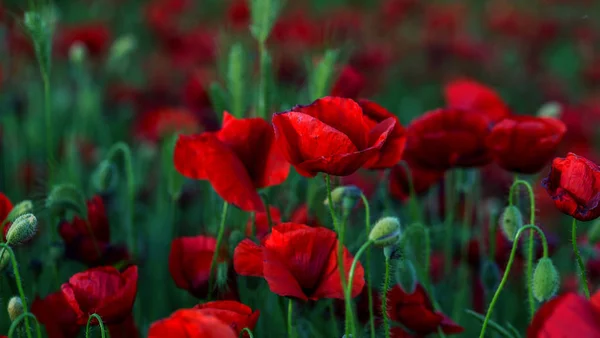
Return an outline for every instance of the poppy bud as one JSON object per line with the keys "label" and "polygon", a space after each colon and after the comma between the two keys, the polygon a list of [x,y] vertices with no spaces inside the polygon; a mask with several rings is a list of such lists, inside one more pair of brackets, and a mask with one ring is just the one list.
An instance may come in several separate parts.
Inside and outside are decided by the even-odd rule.
{"label": "poppy bud", "polygon": [[78,188],[73,185],[67,184],[62,184],[53,187],[50,192],[45,201],[46,205],[49,209],[60,210],[72,210],[84,218],[87,218],[87,205],[84,196]]}
{"label": "poppy bud", "polygon": [[518,230],[523,226],[523,220],[522,215],[520,211],[517,207],[513,205],[508,205],[504,210],[500,218],[500,226],[505,236],[511,243],[514,239]]}
{"label": "poppy bud", "polygon": [[6,238],[8,244],[13,245],[18,245],[26,242],[33,238],[37,230],[37,218],[32,214],[24,214],[26,215],[19,216],[13,223],[7,233]]}
{"label": "poppy bud", "polygon": [[561,116],[562,111],[562,107],[559,103],[550,101],[544,104],[538,109],[537,116],[540,117],[547,117],[559,119]]}
{"label": "poppy bud", "polygon": [[596,220],[593,224],[588,232],[588,241],[590,245],[594,245],[599,242],[600,242],[600,220]]}
{"label": "poppy bud", "polygon": [[397,263],[396,268],[396,281],[405,293],[411,294],[415,291],[417,282],[418,282],[415,267],[409,259],[402,259]]}
{"label": "poppy bud", "polygon": [[2,248],[1,250],[0,248],[0,272],[4,271],[4,270],[8,265],[10,261],[10,254],[6,249]]}
{"label": "poppy bud", "polygon": [[21,298],[17,296],[13,296],[9,301],[8,303],[7,310],[11,321],[15,321],[23,312],[24,311],[23,304]]}
{"label": "poppy bud", "polygon": [[490,294],[494,293],[499,284],[501,277],[500,271],[497,265],[494,261],[490,260],[485,260],[481,269],[481,275],[480,275],[483,286],[486,293]]}
{"label": "poppy bud", "polygon": [[532,283],[532,288],[533,294],[538,301],[544,301],[550,299],[557,292],[559,284],[559,275],[550,258],[546,257],[542,257],[537,264],[534,271]]}
{"label": "poppy bud", "polygon": [[94,172],[92,178],[92,183],[95,190],[102,193],[107,192],[112,192],[117,185],[118,179],[118,172],[114,164],[107,160],[103,160],[98,166]]}
{"label": "poppy bud", "polygon": [[12,222],[18,217],[27,213],[30,213],[33,208],[33,203],[29,200],[24,200],[13,207],[13,208],[10,212],[7,217],[7,221]]}
{"label": "poppy bud", "polygon": [[[343,186],[337,187],[331,191],[331,199],[335,206],[340,206],[343,210],[347,211],[355,207],[361,196],[361,190],[357,187],[353,185]],[[324,202],[325,207],[329,205],[329,200],[327,197]]]}
{"label": "poppy bud", "polygon": [[70,47],[69,52],[69,57],[72,63],[78,64],[82,63],[85,59],[87,55],[87,51],[85,45],[79,42],[76,42]]}
{"label": "poppy bud", "polygon": [[386,247],[394,244],[398,242],[402,234],[401,229],[400,222],[397,218],[393,217],[385,217],[380,219],[371,230],[369,236],[369,240],[374,242],[375,245],[379,247]]}

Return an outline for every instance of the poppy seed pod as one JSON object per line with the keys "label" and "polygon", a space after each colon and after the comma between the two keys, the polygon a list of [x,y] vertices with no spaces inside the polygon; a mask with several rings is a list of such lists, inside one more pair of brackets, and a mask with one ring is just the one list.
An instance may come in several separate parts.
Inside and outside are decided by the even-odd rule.
{"label": "poppy seed pod", "polygon": [[24,200],[13,207],[13,208],[10,212],[7,217],[7,221],[12,222],[20,216],[25,214],[30,213],[33,208],[33,204],[32,201],[28,200]]}
{"label": "poppy seed pod", "polygon": [[379,247],[385,247],[389,246],[398,242],[402,234],[401,229],[400,222],[398,218],[392,217],[384,217],[377,222],[369,234],[369,240],[374,242],[375,245]]}
{"label": "poppy seed pod", "polygon": [[92,183],[95,190],[99,192],[112,192],[117,185],[118,179],[118,172],[116,169],[114,164],[107,160],[103,160],[96,169],[92,177]]}
{"label": "poppy seed pod", "polygon": [[590,245],[594,245],[600,242],[600,220],[596,220],[591,227],[587,233],[588,241]]}
{"label": "poppy seed pod", "polygon": [[412,294],[415,290],[418,281],[415,268],[413,264],[410,260],[406,259],[402,259],[397,263],[396,268],[396,281],[402,290],[408,294]]}
{"label": "poppy seed pod", "polygon": [[[355,207],[360,198],[362,192],[359,188],[353,185],[347,186],[342,186],[334,188],[331,192],[331,198],[335,207],[340,206],[343,210],[347,211]],[[327,197],[324,202],[325,207],[329,205],[329,200]]]}
{"label": "poppy seed pod", "polygon": [[24,243],[28,241],[33,238],[37,230],[37,218],[32,214],[24,214],[26,215],[19,216],[13,223],[7,233],[6,238],[8,244],[12,245],[16,245]]}
{"label": "poppy seed pod", "polygon": [[520,211],[515,205],[510,205],[506,207],[501,215],[499,222],[503,233],[508,240],[512,242],[514,239],[518,230],[523,226],[523,220],[522,215]]}
{"label": "poppy seed pod", "polygon": [[550,258],[546,257],[542,257],[538,262],[535,268],[532,281],[532,288],[533,294],[538,301],[544,301],[549,299],[556,294],[559,284],[559,275]]}
{"label": "poppy seed pod", "polygon": [[23,312],[24,311],[23,304],[21,298],[17,296],[13,296],[9,301],[7,307],[8,314],[11,321],[15,321]]}

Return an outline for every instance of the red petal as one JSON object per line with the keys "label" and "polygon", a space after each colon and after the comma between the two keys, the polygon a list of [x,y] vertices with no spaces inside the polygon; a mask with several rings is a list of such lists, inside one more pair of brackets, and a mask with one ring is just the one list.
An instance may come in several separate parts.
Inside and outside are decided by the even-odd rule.
{"label": "red petal", "polygon": [[[324,271],[321,283],[311,298],[315,300],[321,298],[331,298],[344,299],[344,291],[341,287],[341,283],[337,255],[337,250],[338,242],[336,239],[335,247],[331,252],[328,260],[328,264]],[[365,284],[364,275],[364,270],[361,263],[359,261],[357,264],[352,282],[352,291],[351,296],[355,297],[360,294]],[[354,260],[349,251],[344,246],[343,257],[344,270],[346,275],[346,281],[348,281],[351,267]]]}
{"label": "red petal", "polygon": [[285,261],[282,261],[278,252],[269,250],[264,250],[263,255],[263,265],[264,277],[268,284],[271,291],[272,292],[281,296],[294,297],[303,300],[308,300],[297,280],[295,276],[292,274]]}
{"label": "red petal", "polygon": [[216,245],[216,241],[214,238],[205,236],[197,236],[193,237],[183,237],[177,238],[172,241],[169,257],[169,271],[177,287],[190,291],[193,295],[200,296],[205,283],[207,287],[210,274],[210,267]]}
{"label": "red petal", "polygon": [[8,215],[13,208],[13,206],[10,200],[7,196],[0,192],[0,223],[5,220]]}
{"label": "red petal", "polygon": [[234,268],[237,273],[244,276],[252,276],[263,277],[263,248],[257,245],[249,239],[245,239],[237,245],[234,251]]}
{"label": "red petal", "polygon": [[232,329],[216,317],[204,315],[198,310],[194,309],[183,309],[175,312],[169,318],[157,321],[151,325],[148,334],[148,338],[238,338]]}
{"label": "red petal", "polygon": [[497,93],[491,89],[475,81],[467,79],[458,79],[448,84],[444,90],[444,95],[448,106],[457,108],[472,109],[476,110],[485,115],[490,122],[494,123],[499,121],[509,114],[508,108]]}
{"label": "red petal", "polygon": [[600,313],[584,298],[573,293],[569,293],[560,296],[542,305],[535,315],[527,331],[527,338],[533,338],[544,337],[551,338],[574,337],[595,337],[600,336]]}

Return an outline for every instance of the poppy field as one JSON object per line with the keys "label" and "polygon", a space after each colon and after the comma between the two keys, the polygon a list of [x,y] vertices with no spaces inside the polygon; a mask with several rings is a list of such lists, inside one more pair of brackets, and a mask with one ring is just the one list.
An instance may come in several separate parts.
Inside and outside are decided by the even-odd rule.
{"label": "poppy field", "polygon": [[4,0],[0,2],[0,316],[0,338],[136,338],[421,338],[425,337],[600,338],[600,111],[600,2],[591,0],[464,1],[372,0]]}

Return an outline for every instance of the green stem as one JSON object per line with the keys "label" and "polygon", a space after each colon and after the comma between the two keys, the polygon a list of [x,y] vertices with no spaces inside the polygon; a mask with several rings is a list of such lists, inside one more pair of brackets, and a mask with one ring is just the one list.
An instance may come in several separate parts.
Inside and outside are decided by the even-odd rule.
{"label": "green stem", "polygon": [[104,324],[101,318],[97,313],[92,313],[94,314],[90,315],[87,322],[85,334],[86,338],[90,338],[90,329],[91,323],[93,318],[96,318],[99,324],[100,328],[101,336],[102,338],[106,338],[106,333],[105,329]]}
{"label": "green stem", "polygon": [[[349,214],[349,210],[344,209],[343,214],[342,221],[339,225],[338,237],[337,256],[337,260],[342,290],[346,290],[347,285],[352,285],[352,280],[347,280],[346,277],[344,262],[344,241],[346,224]],[[349,332],[350,328],[348,324],[353,322],[348,318],[351,316],[352,310],[350,299],[345,298],[345,304],[350,304],[350,312],[346,307],[345,316],[345,329],[346,337],[349,337]]]}
{"label": "green stem", "polygon": [[580,277],[582,281],[584,293],[589,300],[590,297],[590,292],[588,286],[585,268],[585,266],[581,256],[579,250],[576,237],[577,233],[577,220],[573,217],[572,226],[572,239],[573,251],[576,257],[577,262],[580,270]]}
{"label": "green stem", "polygon": [[262,118],[267,119],[266,99],[267,93],[267,69],[266,71],[267,62],[266,47],[264,42],[260,41],[258,42],[259,58],[260,63],[259,68],[259,85],[258,92],[257,113],[258,117]]}
{"label": "green stem", "polygon": [[53,134],[51,102],[50,87],[50,83],[48,71],[45,69],[46,67],[40,64],[40,68],[44,91],[44,113],[45,117],[46,139],[46,145],[47,157],[49,168],[49,182],[52,182],[54,175],[54,163],[55,165],[53,150]]}
{"label": "green stem", "polygon": [[41,330],[39,323],[36,317],[31,313],[29,312],[25,313],[25,312],[21,314],[11,323],[10,329],[9,327],[8,338],[12,338],[20,323],[25,319],[30,318],[34,320],[36,325],[36,334],[37,338],[41,338],[42,337]]}
{"label": "green stem", "polygon": [[[366,251],[365,274],[365,283],[367,288],[369,312],[369,322],[371,338],[375,338],[376,331],[375,330],[375,325],[373,303],[373,299],[371,291],[371,271],[370,267],[371,261],[370,257],[371,251],[368,247]],[[365,207],[365,227],[367,236],[371,230],[370,215],[370,205],[368,200],[365,195],[361,191],[361,198]]]}
{"label": "green stem", "polygon": [[210,300],[213,289],[213,279],[214,271],[217,259],[219,255],[219,251],[221,243],[223,238],[225,227],[225,223],[229,204],[226,202],[224,202],[221,217],[220,223],[218,231],[215,249],[211,262],[209,273],[209,281],[208,296],[208,300]]}
{"label": "green stem", "polygon": [[452,254],[453,244],[453,229],[452,225],[454,217],[454,181],[455,176],[453,172],[450,171],[446,173],[444,180],[444,196],[445,200],[444,215],[444,227],[445,231],[444,246],[444,255],[445,259],[444,266],[444,275],[448,275],[451,271],[453,252]]}
{"label": "green stem", "polygon": [[531,229],[537,231],[539,235],[542,239],[543,251],[543,257],[548,257],[548,248],[547,241],[545,235],[541,229],[533,224],[529,224],[519,229],[514,239],[509,259],[502,278],[500,283],[489,305],[482,327],[479,337],[484,338],[486,329],[495,305],[504,286],[508,278],[514,259],[519,240],[521,235],[526,231]]}
{"label": "green stem", "polygon": [[293,325],[292,327],[293,307],[293,299],[289,297],[288,302],[287,325],[288,333],[288,337],[290,338],[294,338]]}
{"label": "green stem", "polygon": [[[348,278],[349,282],[346,288],[345,299],[345,309],[348,314],[346,317],[346,321],[351,321],[345,325],[350,327],[351,331],[352,337],[357,337],[356,332],[356,327],[354,322],[354,318],[353,309],[351,301],[352,295],[352,283],[354,276],[356,267],[360,257],[365,251],[369,249],[374,242],[370,240],[362,245],[359,249],[355,256],[351,266]],[[370,290],[367,291],[370,293]]]}
{"label": "green stem", "polygon": [[459,291],[455,301],[454,302],[454,306],[452,318],[459,323],[462,316],[462,307],[466,292],[466,288],[468,284],[468,273],[469,271],[467,267],[468,245],[468,236],[471,224],[474,204],[472,193],[468,193],[466,197],[465,206],[465,212],[463,216],[463,220],[461,238],[461,263],[458,280],[459,284]]}
{"label": "green stem", "polygon": [[390,338],[391,333],[390,332],[390,327],[387,304],[388,298],[388,291],[390,287],[390,258],[386,254],[385,265],[385,272],[383,289],[383,293],[381,299],[381,309],[383,320],[383,327],[385,334],[385,338]]}
{"label": "green stem", "polygon": [[332,198],[331,191],[332,191],[331,187],[330,176],[326,174],[325,173],[326,189],[327,191],[328,205],[331,216],[332,217],[333,227],[335,231],[338,231],[337,226],[337,219]]}
{"label": "green stem", "polygon": [[[23,307],[23,315],[25,315],[24,319],[25,323],[25,328],[26,334],[28,338],[32,338],[31,330],[29,324],[28,316],[26,315],[29,311],[28,312],[27,302],[22,284],[20,275],[16,259],[14,252],[10,246],[4,243],[1,243],[0,246],[1,247],[9,252],[16,284],[22,303]],[[2,250],[2,256],[5,254]]]}
{"label": "green stem", "polygon": [[244,327],[240,333],[239,338],[244,337],[244,333],[248,333],[247,334],[249,338],[254,338],[253,334],[251,330],[249,328],[245,327],[245,329]]}

